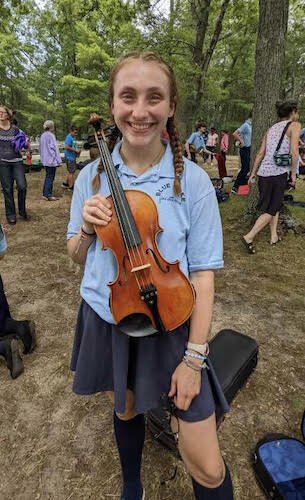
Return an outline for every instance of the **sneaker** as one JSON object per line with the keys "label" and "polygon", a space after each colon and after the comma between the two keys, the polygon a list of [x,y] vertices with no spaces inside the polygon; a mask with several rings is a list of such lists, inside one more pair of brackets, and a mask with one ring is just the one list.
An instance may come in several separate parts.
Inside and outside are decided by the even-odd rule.
{"label": "sneaker", "polygon": [[69,189],[67,190],[73,192],[74,188],[74,186],[66,188]]}
{"label": "sneaker", "polygon": [[7,218],[7,222],[12,225],[15,224],[16,224],[16,216],[8,216]]}
{"label": "sneaker", "polygon": [[57,197],[51,196],[47,197],[43,196],[42,198],[47,201],[56,201],[60,199]]}
{"label": "sneaker", "polygon": [[235,188],[232,188],[231,191],[232,194],[237,194],[237,192]]}
{"label": "sneaker", "polygon": [[64,182],[62,182],[61,187],[65,189],[69,189],[69,187],[68,183]]}

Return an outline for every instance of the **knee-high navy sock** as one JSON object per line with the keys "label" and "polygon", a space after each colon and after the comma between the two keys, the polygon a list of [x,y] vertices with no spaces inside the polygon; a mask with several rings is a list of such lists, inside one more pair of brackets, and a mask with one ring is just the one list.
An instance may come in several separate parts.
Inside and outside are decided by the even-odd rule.
{"label": "knee-high navy sock", "polygon": [[144,443],[145,433],[145,426],[144,415],[140,414],[129,420],[125,421],[119,419],[114,412],[114,430],[121,463],[123,478],[123,496],[124,500],[134,500],[141,499],[142,493],[142,488],[140,475],[141,467],[142,452]]}
{"label": "knee-high navy sock", "polygon": [[208,488],[199,484],[192,478],[193,487],[195,498],[197,500],[233,500],[233,490],[231,478],[229,470],[226,465],[226,472],[225,477],[221,485],[216,488]]}

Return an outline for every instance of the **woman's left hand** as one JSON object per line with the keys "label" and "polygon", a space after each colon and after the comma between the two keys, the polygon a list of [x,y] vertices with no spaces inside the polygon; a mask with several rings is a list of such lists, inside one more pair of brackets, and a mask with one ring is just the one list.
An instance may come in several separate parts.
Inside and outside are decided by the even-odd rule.
{"label": "woman's left hand", "polygon": [[170,398],[174,398],[174,402],[177,408],[181,410],[188,410],[191,403],[194,398],[199,395],[201,387],[201,371],[196,371],[189,367],[182,361],[177,367],[174,372],[172,376],[171,383],[171,387],[168,396]]}

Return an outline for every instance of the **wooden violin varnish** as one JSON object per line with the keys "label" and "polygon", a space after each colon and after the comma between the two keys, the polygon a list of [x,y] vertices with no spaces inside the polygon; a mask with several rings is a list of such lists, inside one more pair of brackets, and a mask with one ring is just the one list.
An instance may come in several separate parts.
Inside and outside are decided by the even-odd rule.
{"label": "wooden violin varnish", "polygon": [[111,220],[107,226],[95,226],[96,233],[101,242],[103,249],[111,249],[117,261],[117,275],[114,281],[108,284],[110,288],[110,305],[113,316],[119,328],[129,335],[139,337],[150,335],[157,332],[162,333],[169,332],[177,328],[188,320],[194,308],[195,294],[193,287],[188,279],[179,268],[179,261],[171,263],[165,260],[159,250],[156,242],[157,236],[162,230],[159,224],[157,207],[153,199],[147,194],[138,190],[124,190],[120,182],[103,134],[96,138],[100,152],[101,157],[111,194],[107,199],[110,203],[113,214]]}

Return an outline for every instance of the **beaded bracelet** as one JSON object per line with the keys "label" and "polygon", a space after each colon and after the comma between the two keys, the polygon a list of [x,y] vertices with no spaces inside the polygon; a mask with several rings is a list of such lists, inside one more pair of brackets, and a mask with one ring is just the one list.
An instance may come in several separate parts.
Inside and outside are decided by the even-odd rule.
{"label": "beaded bracelet", "polygon": [[190,368],[191,368],[196,371],[200,371],[205,368],[207,367],[206,363],[204,362],[200,365],[195,364],[190,361],[186,356],[184,356],[182,361]]}
{"label": "beaded bracelet", "polygon": [[187,360],[188,359],[184,357],[182,361],[190,368],[197,372],[201,372],[203,367],[199,366],[194,365]]}
{"label": "beaded bracelet", "polygon": [[207,357],[196,352],[191,351],[187,350],[186,349],[185,354],[188,358],[189,357],[196,359],[198,359],[202,361],[205,361]]}

